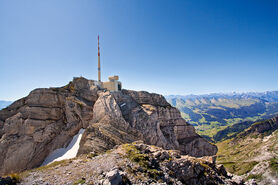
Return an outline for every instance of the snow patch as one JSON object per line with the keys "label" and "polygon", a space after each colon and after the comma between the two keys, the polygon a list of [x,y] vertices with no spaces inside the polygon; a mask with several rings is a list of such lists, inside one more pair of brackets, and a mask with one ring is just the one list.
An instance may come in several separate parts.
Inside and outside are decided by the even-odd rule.
{"label": "snow patch", "polygon": [[122,107],[126,105],[126,103],[124,103],[119,106]]}
{"label": "snow patch", "polygon": [[65,148],[60,148],[55,150],[50,154],[48,156],[44,161],[41,166],[47,165],[56,161],[60,161],[66,159],[70,159],[76,157],[79,148],[79,144],[83,134],[85,130],[86,129],[80,129],[78,133],[78,134],[75,135],[69,145]]}

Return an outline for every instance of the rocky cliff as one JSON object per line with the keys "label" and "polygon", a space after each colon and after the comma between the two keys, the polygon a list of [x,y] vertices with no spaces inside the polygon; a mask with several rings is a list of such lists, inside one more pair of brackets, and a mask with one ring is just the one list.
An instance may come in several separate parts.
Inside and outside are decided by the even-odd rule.
{"label": "rocky cliff", "polygon": [[216,147],[210,144],[196,133],[193,127],[187,123],[181,118],[180,113],[176,108],[170,106],[166,101],[163,96],[156,94],[152,94],[145,92],[140,92],[123,90],[119,92],[101,92],[98,99],[94,105],[93,112],[93,119],[89,122],[89,126],[82,139],[79,153],[88,153],[89,151],[100,152],[109,149],[113,146],[138,139],[144,140],[145,143],[162,147],[166,149],[179,149],[183,154],[187,154],[198,157],[208,155],[213,155],[217,151]]}
{"label": "rocky cliff", "polygon": [[58,148],[65,147],[71,140],[74,135],[82,128],[86,129],[81,141],[78,155],[93,152],[99,153],[112,148],[116,145],[125,143],[129,143],[136,140],[143,140],[145,143],[159,146],[165,149],[175,149],[180,150],[182,154],[186,154],[197,157],[217,154],[217,148],[195,133],[194,128],[182,119],[178,110],[167,103],[163,96],[146,92],[139,92],[127,90],[123,90],[119,92],[111,92],[100,89],[94,85],[94,81],[86,79],[82,78],[76,78],[66,86],[58,88],[38,89],[31,92],[28,96],[17,101],[8,107],[0,111],[0,174],[5,174],[38,167],[51,152]]}

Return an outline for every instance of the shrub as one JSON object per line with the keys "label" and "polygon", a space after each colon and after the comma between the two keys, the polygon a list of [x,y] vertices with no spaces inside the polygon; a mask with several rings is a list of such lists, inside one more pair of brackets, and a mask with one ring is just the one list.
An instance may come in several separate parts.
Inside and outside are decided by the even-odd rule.
{"label": "shrub", "polygon": [[123,146],[126,151],[126,157],[130,159],[130,160],[139,164],[139,165],[142,169],[144,173],[148,173],[146,174],[151,178],[158,180],[163,176],[163,172],[161,171],[157,168],[152,167],[151,164],[149,156],[146,154],[142,154],[134,145],[130,144],[128,144],[123,145]]}
{"label": "shrub", "polygon": [[261,180],[262,178],[262,174],[251,174],[245,179],[248,180],[252,179]]}
{"label": "shrub", "polygon": [[81,178],[83,179],[80,179],[74,182],[73,185],[84,184],[85,184],[86,181],[85,178]]}
{"label": "shrub", "polygon": [[278,170],[278,159],[276,158],[272,158],[269,162],[269,164],[271,168],[274,172],[277,172]]}

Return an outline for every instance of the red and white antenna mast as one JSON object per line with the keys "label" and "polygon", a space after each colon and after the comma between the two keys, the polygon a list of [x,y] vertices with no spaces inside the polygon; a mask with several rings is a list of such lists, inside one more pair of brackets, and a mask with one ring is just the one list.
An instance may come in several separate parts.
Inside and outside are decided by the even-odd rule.
{"label": "red and white antenna mast", "polygon": [[101,82],[101,75],[100,62],[100,53],[99,40],[99,34],[98,36],[98,81]]}

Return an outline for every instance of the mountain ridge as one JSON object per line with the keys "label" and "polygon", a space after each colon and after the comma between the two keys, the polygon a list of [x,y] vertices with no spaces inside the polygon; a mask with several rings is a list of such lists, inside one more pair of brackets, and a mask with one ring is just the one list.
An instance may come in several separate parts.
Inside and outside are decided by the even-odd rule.
{"label": "mountain ridge", "polygon": [[80,129],[85,129],[81,139],[78,155],[86,154],[92,152],[98,153],[107,151],[117,145],[132,142],[138,140],[142,140],[148,144],[155,145],[167,149],[176,149],[181,151],[181,153],[197,157],[211,155],[215,155],[217,151],[217,147],[198,135],[195,131],[194,127],[187,123],[181,116],[179,111],[168,103],[162,95],[140,91],[124,90],[116,92],[112,92],[102,89],[95,85],[95,81],[82,78],[75,78],[65,86],[57,88],[41,88],[31,91],[28,96],[16,101],[6,108],[0,111],[0,174],[4,174],[26,170],[40,166],[46,157],[55,150],[67,146]]}
{"label": "mountain ridge", "polygon": [[189,99],[208,98],[216,97],[217,98],[224,97],[228,98],[226,97],[242,97],[249,98],[253,97],[265,99],[265,100],[270,102],[272,101],[277,102],[278,100],[278,91],[274,90],[274,91],[255,92],[247,92],[239,93],[235,92],[227,93],[212,93],[196,95],[195,94],[183,95],[165,95],[166,100],[167,99],[174,98]]}

